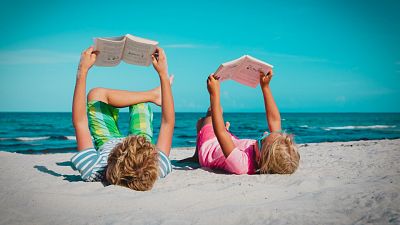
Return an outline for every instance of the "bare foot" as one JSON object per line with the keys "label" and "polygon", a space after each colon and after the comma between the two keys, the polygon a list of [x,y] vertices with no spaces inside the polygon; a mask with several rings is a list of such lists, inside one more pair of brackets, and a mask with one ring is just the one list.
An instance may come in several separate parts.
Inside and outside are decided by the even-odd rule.
{"label": "bare foot", "polygon": [[[162,102],[161,91],[161,86],[159,86],[151,90],[151,91],[154,95],[155,96],[153,101],[152,102],[157,105],[160,106],[161,106]],[[172,86],[174,78],[173,74],[172,76],[171,74],[169,78],[170,84]]]}
{"label": "bare foot", "polygon": [[230,122],[227,121],[225,124],[226,129],[229,131],[230,126]]}

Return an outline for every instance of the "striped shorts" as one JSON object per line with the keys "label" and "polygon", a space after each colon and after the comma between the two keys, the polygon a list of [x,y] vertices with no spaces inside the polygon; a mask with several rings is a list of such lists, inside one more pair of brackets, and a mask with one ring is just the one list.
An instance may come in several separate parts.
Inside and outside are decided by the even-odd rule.
{"label": "striped shorts", "polygon": [[[89,101],[87,105],[87,110],[89,122],[89,126],[91,134],[94,139],[96,149],[99,149],[100,147],[111,139],[117,138],[121,138],[125,137],[120,131],[118,125],[119,109],[101,101]],[[138,103],[140,104],[131,105],[129,108],[129,113],[130,117],[129,122],[129,128],[128,135],[140,135],[146,137],[150,141],[152,141],[153,133],[152,120],[153,122],[153,115],[152,111],[150,107],[147,103]]]}

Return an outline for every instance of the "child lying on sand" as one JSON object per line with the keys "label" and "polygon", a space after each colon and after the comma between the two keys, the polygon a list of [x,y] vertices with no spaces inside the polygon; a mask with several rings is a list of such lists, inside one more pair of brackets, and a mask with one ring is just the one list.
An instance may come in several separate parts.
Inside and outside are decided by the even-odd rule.
{"label": "child lying on sand", "polygon": [[197,157],[200,164],[203,167],[222,169],[230,173],[239,174],[253,174],[257,172],[266,173],[291,174],[296,170],[299,164],[300,155],[294,142],[292,136],[281,131],[281,121],[280,114],[272,95],[269,85],[272,75],[272,70],[267,75],[260,71],[260,85],[262,90],[266,112],[267,119],[270,132],[265,132],[263,136],[258,140],[244,139],[239,139],[230,133],[224,123],[220,101],[220,87],[219,78],[212,75],[208,76],[207,85],[208,91],[210,95],[211,111],[209,110],[206,116],[200,119],[197,124],[197,145],[195,157]]}
{"label": "child lying on sand", "polygon": [[[143,191],[151,189],[157,178],[166,176],[172,169],[170,161],[168,157],[170,152],[175,119],[173,100],[170,83],[173,79],[168,77],[167,60],[164,52],[161,48],[157,48],[158,60],[153,53],[152,60],[153,66],[159,75],[161,86],[152,90],[144,92],[137,92],[97,88],[91,90],[87,97],[88,101],[86,105],[86,79],[88,71],[95,62],[96,54],[91,47],[82,53],[75,87],[73,103],[73,123],[75,130],[77,142],[77,148],[80,152],[75,155],[71,160],[76,169],[80,171],[83,181],[100,181],[105,180],[112,184],[124,186],[136,190]],[[155,147],[151,142],[153,134],[152,127],[153,114],[147,102],[151,102],[162,106],[162,118],[159,136]],[[120,107],[129,107],[130,118],[129,131],[129,137],[123,137],[118,128],[118,112]],[[93,147],[92,136],[95,142]]]}

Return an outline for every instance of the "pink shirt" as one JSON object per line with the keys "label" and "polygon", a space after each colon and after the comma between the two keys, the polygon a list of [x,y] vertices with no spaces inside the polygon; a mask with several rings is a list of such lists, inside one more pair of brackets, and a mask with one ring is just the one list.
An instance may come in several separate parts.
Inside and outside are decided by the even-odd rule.
{"label": "pink shirt", "polygon": [[199,152],[199,161],[201,166],[211,168],[218,169],[222,169],[228,172],[236,174],[255,174],[254,155],[254,147],[256,140],[248,139],[239,139],[231,134],[232,141],[233,141],[236,147],[229,155],[226,159],[224,155],[216,137],[213,131],[211,123],[202,128],[198,135],[197,145]]}

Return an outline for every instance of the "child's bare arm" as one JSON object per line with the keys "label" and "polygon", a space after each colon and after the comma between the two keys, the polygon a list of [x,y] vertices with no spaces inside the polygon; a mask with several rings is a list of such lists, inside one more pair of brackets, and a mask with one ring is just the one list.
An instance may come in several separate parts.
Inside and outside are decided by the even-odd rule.
{"label": "child's bare arm", "polygon": [[89,70],[94,63],[97,55],[93,52],[93,48],[91,47],[82,53],[81,58],[78,69],[73,99],[72,114],[73,123],[75,130],[76,137],[77,143],[77,147],[78,151],[93,147],[93,143],[91,137],[88,125],[88,120],[86,112],[86,78]]}
{"label": "child's bare arm", "polygon": [[266,114],[268,125],[270,132],[278,131],[281,130],[281,120],[280,113],[276,104],[273,97],[269,84],[272,78],[273,74],[272,69],[271,71],[266,74],[264,74],[261,70],[260,73],[260,84],[262,91],[263,95]]}
{"label": "child's bare arm", "polygon": [[158,47],[156,51],[158,54],[158,61],[155,57],[153,53],[152,58],[152,62],[155,69],[159,75],[161,86],[161,94],[162,102],[161,106],[162,112],[161,125],[159,134],[157,142],[157,148],[164,152],[168,156],[169,156],[171,148],[175,122],[175,117],[174,104],[171,87],[168,75],[167,61],[165,53],[163,49]]}
{"label": "child's bare arm", "polygon": [[218,141],[225,156],[228,157],[233,150],[234,150],[235,146],[229,134],[226,130],[222,113],[220,102],[220,88],[218,78],[210,74],[207,81],[207,87],[210,95],[210,99],[212,119],[213,128]]}

